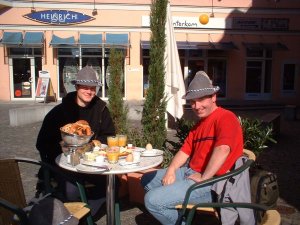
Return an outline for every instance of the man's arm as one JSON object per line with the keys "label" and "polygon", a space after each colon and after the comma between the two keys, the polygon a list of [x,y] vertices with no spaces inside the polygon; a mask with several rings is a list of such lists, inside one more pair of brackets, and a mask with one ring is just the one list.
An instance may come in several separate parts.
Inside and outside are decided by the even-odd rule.
{"label": "man's arm", "polygon": [[172,160],[170,166],[169,166],[163,179],[162,180],[162,184],[164,185],[168,185],[173,183],[176,179],[175,171],[183,165],[184,165],[189,157],[187,154],[179,150]]}
{"label": "man's arm", "polygon": [[216,173],[221,167],[226,160],[226,159],[230,152],[230,147],[227,145],[221,145],[219,146],[214,148],[213,152],[206,168],[203,174],[197,173],[193,174],[188,178],[194,180],[195,182],[199,182],[210,178],[214,176]]}

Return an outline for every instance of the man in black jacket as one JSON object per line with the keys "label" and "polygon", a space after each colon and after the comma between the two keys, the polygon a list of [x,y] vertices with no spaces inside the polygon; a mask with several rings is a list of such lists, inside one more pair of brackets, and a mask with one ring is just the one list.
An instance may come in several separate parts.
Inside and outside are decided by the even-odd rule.
{"label": "man in black jacket", "polygon": [[[55,165],[55,158],[62,153],[60,143],[62,140],[60,130],[61,127],[69,123],[74,123],[79,120],[86,120],[94,133],[92,139],[96,139],[105,144],[107,143],[107,136],[115,135],[115,128],[108,109],[105,102],[96,95],[96,87],[101,85],[101,82],[97,78],[96,73],[92,68],[87,66],[78,72],[76,78],[73,82],[76,88],[76,92],[70,92],[62,99],[62,103],[54,107],[45,117],[37,139],[36,148],[38,149],[42,161]],[[71,177],[72,176],[90,183],[95,184],[95,190],[90,194],[88,193],[88,199],[98,199],[105,196],[106,184],[106,176],[81,174],[69,172]],[[68,200],[76,200],[79,195],[75,186],[67,182],[66,183],[66,196]]]}

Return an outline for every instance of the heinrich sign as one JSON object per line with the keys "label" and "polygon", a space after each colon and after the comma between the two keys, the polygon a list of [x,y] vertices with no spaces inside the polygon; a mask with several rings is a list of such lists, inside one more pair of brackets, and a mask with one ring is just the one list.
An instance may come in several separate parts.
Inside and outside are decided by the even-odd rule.
{"label": "heinrich sign", "polygon": [[57,25],[69,25],[87,22],[95,19],[95,18],[82,13],[66,10],[46,10],[44,11],[40,11],[31,13],[24,15],[25,18],[33,20],[37,22],[48,24]]}

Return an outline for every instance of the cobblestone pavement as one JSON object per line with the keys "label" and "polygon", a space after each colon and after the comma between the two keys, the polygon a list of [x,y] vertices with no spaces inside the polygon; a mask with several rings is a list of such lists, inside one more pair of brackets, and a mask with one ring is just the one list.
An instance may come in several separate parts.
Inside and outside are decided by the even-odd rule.
{"label": "cobblestone pavement", "polygon": [[[272,146],[263,152],[257,160],[267,169],[276,173],[278,177],[280,192],[280,198],[278,202],[278,209],[282,217],[282,225],[300,225],[300,190],[299,186],[300,182],[300,164],[298,161],[300,158],[300,153],[299,149],[300,143],[300,120],[298,115],[298,120],[294,121],[287,121],[281,118],[281,131],[278,143]],[[0,158],[14,157],[15,156],[39,159],[39,156],[35,148],[35,141],[41,125],[41,122],[34,123],[29,125],[14,127],[9,126],[9,118],[8,109],[25,106],[25,103],[0,103],[0,136],[1,140],[0,145]],[[127,225],[139,224],[142,225],[158,225],[159,223],[145,210],[143,206],[130,203],[127,198],[121,201],[121,223]],[[38,170],[33,166],[26,167],[21,164],[21,170],[27,201],[34,195],[36,178],[32,175]],[[265,112],[261,111],[252,114],[248,112],[237,112],[237,114],[255,116]],[[98,225],[106,224],[106,218],[104,213],[97,222]]]}

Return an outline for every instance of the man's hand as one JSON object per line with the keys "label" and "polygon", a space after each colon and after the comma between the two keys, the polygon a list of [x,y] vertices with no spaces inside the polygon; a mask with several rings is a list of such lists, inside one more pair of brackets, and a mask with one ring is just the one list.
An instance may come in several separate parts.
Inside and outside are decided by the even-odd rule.
{"label": "man's hand", "polygon": [[162,185],[169,185],[175,182],[176,178],[176,170],[182,166],[187,160],[189,156],[185,153],[181,151],[178,151],[172,160],[169,167],[168,168],[165,175],[162,180]]}
{"label": "man's hand", "polygon": [[173,172],[167,171],[165,175],[162,180],[162,185],[164,186],[169,185],[175,182],[176,178],[175,172]]}
{"label": "man's hand", "polygon": [[189,176],[187,178],[192,180],[196,182],[198,182],[203,181],[202,176],[202,174],[200,173],[195,173],[193,174],[192,174]]}

